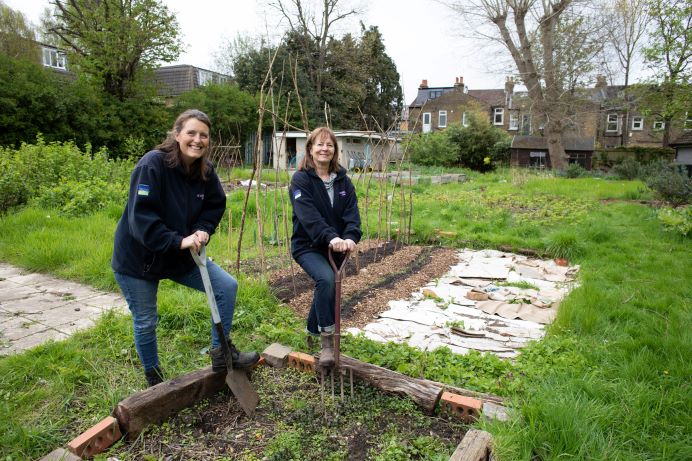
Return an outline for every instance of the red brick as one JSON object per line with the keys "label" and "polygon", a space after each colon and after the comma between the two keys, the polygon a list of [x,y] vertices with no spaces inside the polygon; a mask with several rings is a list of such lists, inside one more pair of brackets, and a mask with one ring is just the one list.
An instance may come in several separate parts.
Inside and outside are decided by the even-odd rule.
{"label": "red brick", "polygon": [[109,416],[86,431],[68,443],[67,448],[74,454],[83,458],[89,458],[104,451],[122,437],[118,422],[114,417]]}
{"label": "red brick", "polygon": [[469,423],[471,423],[477,420],[481,413],[482,407],[482,401],[474,398],[459,395],[448,392],[444,392],[441,397],[440,404],[443,410],[447,411]]}
{"label": "red brick", "polygon": [[306,371],[315,372],[316,359],[311,355],[295,351],[288,354],[288,365],[301,371]]}

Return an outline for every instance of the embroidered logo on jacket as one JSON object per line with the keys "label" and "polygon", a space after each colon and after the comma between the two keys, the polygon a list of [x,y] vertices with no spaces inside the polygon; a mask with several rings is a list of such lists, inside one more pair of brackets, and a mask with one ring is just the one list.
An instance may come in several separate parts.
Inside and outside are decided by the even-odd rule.
{"label": "embroidered logo on jacket", "polygon": [[339,192],[339,196],[344,197],[346,197],[346,191],[344,190],[340,191]]}
{"label": "embroidered logo on jacket", "polygon": [[150,186],[146,184],[139,184],[137,190],[137,195],[140,196],[148,196],[150,191]]}
{"label": "embroidered logo on jacket", "polygon": [[299,189],[295,189],[294,194],[293,192],[294,198],[294,199],[298,199],[299,198],[302,196],[301,191]]}
{"label": "embroidered logo on jacket", "polygon": [[196,195],[196,198],[202,200],[204,200],[204,193],[200,193]]}

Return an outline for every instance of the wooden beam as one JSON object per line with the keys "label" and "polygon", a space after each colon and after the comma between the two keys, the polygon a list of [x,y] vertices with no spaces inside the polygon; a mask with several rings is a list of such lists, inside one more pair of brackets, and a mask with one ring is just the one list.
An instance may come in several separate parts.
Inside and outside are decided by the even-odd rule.
{"label": "wooden beam", "polygon": [[492,437],[490,433],[481,430],[471,429],[466,434],[448,461],[488,461],[491,454],[491,447]]}
{"label": "wooden beam", "polygon": [[351,369],[353,372],[354,378],[358,378],[382,390],[389,392],[408,396],[428,414],[433,414],[444,388],[435,382],[410,377],[381,367],[363,362],[341,354],[339,360],[341,368],[345,370],[347,378]]}
{"label": "wooden beam", "polygon": [[113,415],[118,421],[122,432],[131,440],[135,439],[148,424],[159,424],[183,409],[192,406],[201,400],[209,397],[218,392],[225,387],[225,381],[226,373],[214,373],[210,366],[161,383],[132,395],[121,401],[113,411]]}

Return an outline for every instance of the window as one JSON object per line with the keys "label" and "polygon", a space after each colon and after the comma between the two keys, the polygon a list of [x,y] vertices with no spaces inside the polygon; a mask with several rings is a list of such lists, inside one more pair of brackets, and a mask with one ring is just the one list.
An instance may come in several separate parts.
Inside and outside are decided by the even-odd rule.
{"label": "window", "polygon": [[519,129],[519,113],[515,111],[511,111],[510,114],[509,125],[508,130],[514,131]]}
{"label": "window", "polygon": [[530,135],[532,130],[531,129],[531,119],[530,115],[527,114],[522,116],[522,121],[521,134],[524,135]]}
{"label": "window", "polygon": [[443,94],[443,91],[441,90],[430,90],[429,94],[429,98],[431,99],[435,99],[439,97]]}
{"label": "window", "polygon": [[655,131],[660,131],[664,129],[665,127],[665,122],[662,120],[656,120],[653,122],[652,129]]}
{"label": "window", "polygon": [[445,110],[441,110],[439,111],[438,120],[438,126],[439,128],[443,128],[447,126],[447,111]]}
{"label": "window", "polygon": [[499,108],[494,108],[493,113],[493,124],[496,125],[503,125],[504,123],[504,108],[501,108],[497,107]]}
{"label": "window", "polygon": [[607,114],[606,132],[618,132],[619,130],[619,119],[618,114]]}
{"label": "window", "polygon": [[640,116],[634,116],[632,119],[632,128],[631,126],[632,131],[639,131],[643,130],[644,122],[644,118]]}
{"label": "window", "polygon": [[685,116],[685,120],[683,128],[685,130],[692,130],[692,113],[688,112],[686,112]]}
{"label": "window", "polygon": [[198,84],[201,86],[213,83],[213,76],[212,72],[200,69],[198,69]]}
{"label": "window", "polygon": [[468,114],[465,110],[462,115],[462,124],[464,127],[468,127],[469,125],[469,121]]}
{"label": "window", "polygon": [[65,53],[55,49],[44,47],[43,50],[43,65],[49,67],[66,70],[66,55]]}

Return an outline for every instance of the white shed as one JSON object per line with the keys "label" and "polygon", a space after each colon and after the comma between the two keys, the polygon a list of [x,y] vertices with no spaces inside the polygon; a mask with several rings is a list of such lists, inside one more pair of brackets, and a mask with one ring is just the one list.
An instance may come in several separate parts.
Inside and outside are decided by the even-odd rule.
{"label": "white shed", "polygon": [[[400,139],[392,136],[384,136],[378,133],[369,131],[335,131],[340,154],[339,160],[342,167],[348,170],[367,169],[382,171],[387,164],[400,160]],[[283,133],[275,133],[273,151],[273,167],[281,169],[295,169],[297,164],[305,153],[307,135],[303,132],[294,131]]]}

